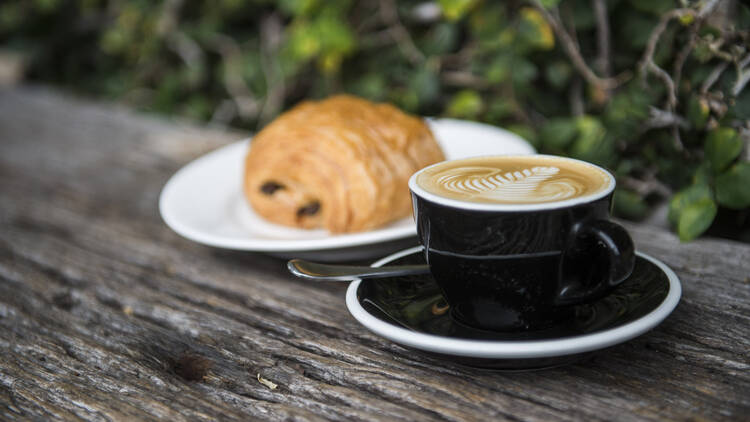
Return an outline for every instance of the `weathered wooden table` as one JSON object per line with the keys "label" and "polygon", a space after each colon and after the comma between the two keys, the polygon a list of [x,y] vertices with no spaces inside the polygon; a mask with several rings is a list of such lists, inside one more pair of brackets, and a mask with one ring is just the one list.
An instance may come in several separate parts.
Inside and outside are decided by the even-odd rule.
{"label": "weathered wooden table", "polygon": [[[0,92],[0,419],[61,419],[122,420],[160,418],[171,420],[331,419],[338,420],[750,420],[750,245],[707,238],[683,245],[663,229],[629,224],[638,248],[667,262],[683,280],[683,302],[662,325],[637,339],[609,349],[580,364],[537,372],[498,373],[472,369],[425,356],[373,335],[351,318],[344,305],[345,285],[305,283],[288,274],[282,260],[258,254],[231,252],[201,246],[179,237],[163,224],[156,208],[160,189],[173,172],[194,158],[241,136],[146,118],[118,108],[77,100],[44,89],[23,87]],[[258,375],[278,385],[275,390],[258,381]]]}

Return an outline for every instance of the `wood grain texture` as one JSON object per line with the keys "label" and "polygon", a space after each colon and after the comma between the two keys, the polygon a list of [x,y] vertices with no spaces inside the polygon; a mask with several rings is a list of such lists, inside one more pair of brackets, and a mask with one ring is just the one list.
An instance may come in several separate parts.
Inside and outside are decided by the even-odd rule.
{"label": "wood grain texture", "polygon": [[[242,136],[144,117],[119,108],[76,99],[40,88],[23,87],[0,91],[0,411],[0,420],[131,420],[135,419],[198,420],[385,420],[389,421],[462,420],[748,420],[750,405],[750,245],[708,238],[682,245],[672,234],[653,227],[628,225],[640,250],[662,259],[681,276],[684,290],[682,303],[661,326],[634,340],[608,349],[585,363],[543,371],[520,373],[495,373],[468,368],[422,355],[371,334],[350,317],[344,305],[345,285],[304,283],[287,274],[282,260],[263,255],[216,250],[187,241],[169,230],[158,216],[157,199],[161,188],[172,173],[195,157]],[[279,386],[273,390],[257,381],[258,374]]]}

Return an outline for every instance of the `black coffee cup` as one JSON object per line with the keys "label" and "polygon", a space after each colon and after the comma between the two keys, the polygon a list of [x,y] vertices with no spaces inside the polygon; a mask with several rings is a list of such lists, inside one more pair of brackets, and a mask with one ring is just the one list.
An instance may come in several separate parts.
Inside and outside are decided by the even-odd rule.
{"label": "black coffee cup", "polygon": [[418,236],[424,248],[431,273],[442,290],[456,320],[477,328],[498,331],[522,331],[543,329],[572,316],[575,305],[593,301],[606,295],[631,274],[635,259],[633,243],[625,229],[609,220],[615,178],[605,170],[588,163],[567,158],[539,155],[539,160],[567,160],[583,164],[609,177],[608,185],[596,193],[559,201],[541,203],[501,204],[483,203],[447,198],[427,191],[416,183],[418,175],[437,164],[418,171],[409,181]]}

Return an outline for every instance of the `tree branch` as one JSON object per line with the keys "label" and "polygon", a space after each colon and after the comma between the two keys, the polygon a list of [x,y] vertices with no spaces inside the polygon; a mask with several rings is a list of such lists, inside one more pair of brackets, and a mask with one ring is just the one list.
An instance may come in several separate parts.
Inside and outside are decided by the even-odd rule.
{"label": "tree branch", "polygon": [[596,64],[599,71],[606,79],[610,74],[610,30],[609,26],[606,1],[604,0],[592,0],[592,4],[596,21],[597,31],[597,55]]}
{"label": "tree branch", "polygon": [[166,45],[180,57],[187,67],[193,66],[198,62],[203,61],[204,55],[203,51],[199,45],[182,31],[174,31],[167,36]]}
{"label": "tree branch", "polygon": [[[673,114],[678,102],[675,81],[667,72],[656,64],[653,59],[658,42],[671,20],[680,19],[686,16],[692,16],[696,21],[695,26],[699,24],[714,8],[718,4],[718,0],[710,0],[698,11],[688,8],[675,9],[663,14],[649,36],[643,55],[638,65],[638,72],[645,83],[647,73],[651,72],[661,79],[667,88],[667,111]],[[682,66],[695,42],[695,38],[692,34],[690,41],[678,54],[675,60],[674,74],[678,83],[681,78]],[[677,120],[671,125],[675,148],[679,151],[685,151],[679,131],[680,127]]]}
{"label": "tree branch", "polygon": [[613,89],[622,84],[625,80],[629,79],[629,74],[623,74],[614,78],[603,78],[598,76],[586,63],[582,56],[578,45],[564,27],[560,19],[556,7],[549,10],[543,6],[539,0],[532,0],[532,4],[542,15],[551,27],[557,36],[570,60],[574,67],[588,83],[606,91]]}
{"label": "tree branch", "polygon": [[684,152],[684,154],[687,158],[689,156],[689,152],[685,148],[680,136],[679,128],[677,125],[673,125],[671,128],[673,139],[673,143],[676,150],[680,152]]}
{"label": "tree branch", "polygon": [[485,79],[468,71],[443,71],[440,76],[442,81],[448,85],[462,87],[467,87],[477,89],[486,89],[491,85]]}
{"label": "tree branch", "polygon": [[[645,77],[646,71],[649,70],[654,71],[658,66],[654,63],[653,59],[658,41],[671,20],[681,18],[685,16],[692,16],[697,21],[694,25],[696,34],[699,23],[709,15],[718,4],[720,0],[708,0],[699,11],[688,8],[675,9],[663,14],[659,21],[652,31],[647,42],[647,46],[639,63],[638,68],[642,77]],[[680,78],[675,78],[678,82],[681,77],[681,67],[695,43],[695,37],[691,35],[691,39],[688,43],[678,54],[675,64],[675,76],[680,76]]]}
{"label": "tree branch", "polygon": [[739,133],[740,137],[743,141],[745,146],[743,149],[742,160],[745,161],[750,161],[750,121],[745,121],[744,126],[739,128]]}
{"label": "tree branch", "polygon": [[672,133],[674,146],[676,150],[682,152],[686,151],[679,132],[680,129],[689,129],[690,125],[686,119],[676,113],[672,110],[662,110],[655,107],[650,107],[649,113],[650,117],[644,123],[642,127],[641,133],[645,132],[651,129],[670,128]]}
{"label": "tree branch", "polygon": [[651,65],[656,66],[653,59],[657,44],[662,34],[666,29],[670,20],[681,18],[688,15],[695,16],[696,12],[692,9],[686,8],[672,10],[664,14],[652,31],[648,39],[646,48],[638,65],[639,72],[644,78],[647,71]]}
{"label": "tree branch", "polygon": [[260,61],[261,67],[266,83],[266,93],[265,100],[258,116],[258,124],[262,125],[270,121],[282,108],[286,90],[285,83],[282,70],[275,54],[278,50],[282,40],[283,32],[283,25],[280,17],[276,14],[272,14],[261,20],[260,35]]}
{"label": "tree branch", "polygon": [[713,84],[717,81],[724,70],[728,67],[729,63],[727,62],[722,62],[718,64],[706,78],[701,86],[701,93],[707,93]]}
{"label": "tree branch", "polygon": [[399,19],[398,12],[394,0],[380,0],[380,15],[383,21],[388,25],[391,36],[396,43],[398,47],[407,59],[414,65],[421,65],[426,59],[423,53],[415,45],[408,32]]}
{"label": "tree branch", "polygon": [[157,36],[162,37],[172,32],[177,27],[179,14],[183,5],[183,0],[166,0],[163,4],[162,8],[157,20],[156,27],[156,32]]}
{"label": "tree branch", "polygon": [[659,109],[655,107],[650,107],[649,112],[649,118],[643,125],[643,130],[644,132],[650,129],[655,129],[676,126],[685,129],[689,128],[689,124],[686,119],[671,111]]}
{"label": "tree branch", "polygon": [[476,54],[477,46],[475,42],[469,42],[458,51],[454,53],[450,53],[442,56],[441,59],[441,65],[459,67],[461,67],[469,65]]}
{"label": "tree branch", "polygon": [[[667,88],[668,99],[667,100],[667,108],[670,113],[674,113],[677,103],[676,89],[673,81],[667,72],[658,66],[651,60],[648,64],[649,70],[657,75],[663,81]],[[681,151],[685,151],[685,148],[680,136],[678,124],[674,123],[672,127],[673,142],[676,150]]]}
{"label": "tree branch", "polygon": [[689,55],[695,46],[698,38],[699,23],[695,23],[691,28],[688,41],[678,53],[677,53],[673,67],[672,79],[673,79],[676,89],[679,89],[681,81],[683,66]]}
{"label": "tree branch", "polygon": [[571,114],[574,116],[581,116],[585,113],[585,108],[583,98],[583,85],[579,77],[574,77],[572,83],[570,84],[569,99],[571,110]]}
{"label": "tree branch", "polygon": [[[237,112],[242,119],[252,119],[256,117],[260,109],[260,105],[239,72],[235,71],[232,64],[241,56],[241,50],[234,39],[220,33],[214,33],[209,41],[209,47],[219,53],[224,64],[223,81],[224,87],[234,103]],[[228,115],[228,111],[224,111],[218,115],[224,114]],[[214,113],[218,113],[218,108]]]}
{"label": "tree branch", "polygon": [[670,197],[673,191],[666,185],[654,177],[651,177],[646,180],[640,180],[630,176],[626,176],[618,179],[618,183],[621,183],[623,187],[625,187],[637,193],[643,197],[648,195],[654,193],[666,198]]}
{"label": "tree branch", "polygon": [[675,86],[674,82],[670,76],[665,70],[658,66],[651,60],[648,64],[648,69],[663,81],[667,89],[667,103],[670,110],[674,110],[677,104],[677,98]]}
{"label": "tree branch", "polygon": [[701,20],[705,18],[713,11],[715,7],[719,4],[720,0],[708,0],[697,14],[697,18]]}
{"label": "tree branch", "polygon": [[750,80],[750,69],[746,69],[746,67],[750,62],[750,53],[745,58],[738,62],[737,61],[736,68],[737,78],[735,83],[732,89],[732,95],[736,97],[743,90],[745,86]]}

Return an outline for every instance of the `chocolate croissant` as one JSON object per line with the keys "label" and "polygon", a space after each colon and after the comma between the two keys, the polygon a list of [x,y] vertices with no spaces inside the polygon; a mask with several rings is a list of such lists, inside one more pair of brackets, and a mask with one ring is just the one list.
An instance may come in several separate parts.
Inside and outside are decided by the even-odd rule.
{"label": "chocolate croissant", "polygon": [[423,167],[445,159],[427,124],[420,119],[406,114],[389,104],[378,104],[343,94],[318,102],[303,102],[280,116],[258,133],[253,140],[245,162],[244,188],[246,196],[255,212],[274,223],[306,229],[324,228],[333,233],[354,232],[372,229],[410,214],[411,206],[407,183],[411,174]]}

